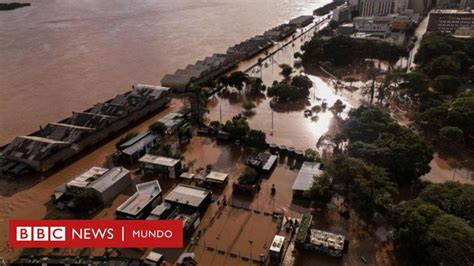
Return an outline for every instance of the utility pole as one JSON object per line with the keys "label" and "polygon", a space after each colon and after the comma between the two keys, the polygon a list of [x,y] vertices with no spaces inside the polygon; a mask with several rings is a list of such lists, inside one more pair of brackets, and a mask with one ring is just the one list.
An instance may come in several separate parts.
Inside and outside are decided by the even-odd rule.
{"label": "utility pole", "polygon": [[273,135],[274,127],[274,113],[272,108],[271,113],[271,130],[270,135]]}
{"label": "utility pole", "polygon": [[219,106],[220,110],[219,108],[220,114],[220,123],[222,123],[222,106],[221,102]]}

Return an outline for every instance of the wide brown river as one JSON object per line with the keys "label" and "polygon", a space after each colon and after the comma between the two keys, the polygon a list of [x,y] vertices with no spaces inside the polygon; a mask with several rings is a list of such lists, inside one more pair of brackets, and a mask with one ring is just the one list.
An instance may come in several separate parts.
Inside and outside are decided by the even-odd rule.
{"label": "wide brown river", "polygon": [[43,1],[31,0],[32,6],[0,13],[0,145],[8,143],[17,135],[31,133],[41,125],[66,117],[73,111],[79,111],[129,89],[132,84],[139,83],[158,84],[163,75],[216,52],[223,52],[232,45],[301,14],[311,14],[312,10],[325,4],[328,0],[150,0],[141,1],[121,0],[108,1],[88,0],[53,0]]}

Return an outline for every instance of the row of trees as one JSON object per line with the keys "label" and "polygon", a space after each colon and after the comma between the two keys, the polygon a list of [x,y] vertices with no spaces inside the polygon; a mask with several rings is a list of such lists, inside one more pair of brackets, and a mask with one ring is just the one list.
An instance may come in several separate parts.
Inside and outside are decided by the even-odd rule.
{"label": "row of trees", "polygon": [[456,38],[449,34],[441,33],[430,33],[424,35],[417,53],[414,60],[419,66],[420,71],[432,78],[435,78],[442,75],[448,75],[457,77],[472,76],[472,70],[471,68],[474,63],[474,41],[472,38],[462,39]]}
{"label": "row of trees", "polygon": [[472,78],[474,73],[472,66],[474,62],[474,41],[470,39],[457,39],[448,34],[438,33],[429,33],[424,36],[414,61],[419,65],[416,70],[403,76],[400,85],[400,92],[418,106],[413,119],[421,128],[436,134],[444,139],[461,144],[471,145],[474,134],[474,92],[461,92],[464,80]]}
{"label": "row of trees", "polygon": [[235,139],[243,139],[248,144],[253,147],[260,148],[265,148],[267,144],[266,139],[266,135],[262,130],[251,129],[245,116],[241,114],[238,114],[224,124],[223,124],[218,121],[213,121],[210,123],[210,127],[217,131],[223,130],[231,135]]}
{"label": "row of trees", "polygon": [[315,65],[321,62],[328,61],[337,66],[345,66],[361,60],[370,59],[376,59],[389,62],[392,65],[396,63],[400,58],[408,56],[408,51],[404,47],[383,42],[371,40],[360,40],[351,38],[347,36],[340,35],[326,40],[324,40],[316,36],[302,46],[303,53],[302,57],[304,65]]}
{"label": "row of trees", "polygon": [[241,71],[236,71],[227,76],[223,75],[218,78],[216,82],[218,86],[221,86],[226,88],[231,87],[235,88],[240,92],[245,88],[246,93],[251,96],[255,96],[260,94],[267,89],[261,78],[255,77],[251,77],[247,74]]}

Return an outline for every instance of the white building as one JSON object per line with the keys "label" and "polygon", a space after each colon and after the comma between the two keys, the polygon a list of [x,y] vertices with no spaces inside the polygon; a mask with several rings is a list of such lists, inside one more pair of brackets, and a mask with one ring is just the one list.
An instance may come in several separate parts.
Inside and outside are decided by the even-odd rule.
{"label": "white building", "polygon": [[409,0],[360,0],[359,5],[359,16],[382,16],[395,13],[400,13],[406,11],[409,7]]}

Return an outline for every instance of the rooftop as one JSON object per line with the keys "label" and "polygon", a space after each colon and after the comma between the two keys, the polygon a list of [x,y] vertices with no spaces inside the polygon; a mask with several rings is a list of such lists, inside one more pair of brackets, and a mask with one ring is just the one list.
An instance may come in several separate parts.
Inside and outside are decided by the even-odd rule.
{"label": "rooftop", "polygon": [[345,237],[343,235],[339,235],[332,233],[318,230],[314,229],[310,229],[310,243],[314,245],[323,247],[336,250],[343,250]]}
{"label": "rooftop", "polygon": [[155,220],[162,219],[165,217],[162,217],[163,213],[164,213],[171,208],[171,205],[169,203],[165,202],[163,202],[163,203],[155,207],[151,212],[147,220]]}
{"label": "rooftop", "polygon": [[41,160],[47,157],[56,151],[68,146],[68,142],[54,140],[41,137],[31,136],[18,136],[4,149],[3,154],[7,155],[28,160]]}
{"label": "rooftop", "polygon": [[206,180],[213,182],[215,182],[222,183],[226,181],[229,175],[226,173],[219,172],[213,171],[212,171],[206,176]]}
{"label": "rooftop", "polygon": [[93,128],[84,127],[71,125],[59,123],[50,123],[41,130],[33,134],[38,137],[47,138],[52,140],[63,141],[69,143],[73,143],[78,141],[84,138],[84,136],[90,134],[94,132]]}
{"label": "rooftop", "polygon": [[61,123],[90,128],[101,128],[105,127],[114,120],[115,120],[115,118],[110,116],[99,114],[90,113],[84,112],[74,112],[72,116],[60,122],[63,122]]}
{"label": "rooftop", "polygon": [[159,182],[156,180],[135,185],[138,191],[117,208],[117,211],[133,215],[137,215],[141,209],[142,209],[158,196],[160,195],[162,191]]}
{"label": "rooftop", "polygon": [[182,114],[178,113],[170,113],[166,115],[158,120],[160,122],[164,124],[165,124],[166,127],[169,128],[179,125],[179,124],[184,122],[184,119]]}
{"label": "rooftop", "polygon": [[145,155],[139,159],[139,162],[146,163],[163,166],[172,167],[176,165],[180,162],[180,160],[172,158],[163,157],[161,156],[157,156],[149,154],[147,154]]}
{"label": "rooftop", "polygon": [[320,163],[312,162],[304,162],[295,180],[293,185],[292,190],[305,191],[309,190],[311,187],[314,181],[314,176],[319,176],[323,173],[320,169]]}
{"label": "rooftop", "polygon": [[474,14],[474,10],[460,9],[435,9],[431,11],[431,13],[438,14]]}
{"label": "rooftop", "polygon": [[130,111],[130,107],[122,105],[118,105],[109,103],[98,103],[93,107],[87,111],[87,112],[95,114],[107,115],[108,116],[120,117],[125,115]]}
{"label": "rooftop", "polygon": [[289,21],[290,24],[297,24],[306,22],[311,21],[315,20],[314,19],[314,17],[309,15],[303,15],[298,17],[297,17]]}
{"label": "rooftop", "polygon": [[191,206],[195,207],[199,207],[201,204],[210,193],[208,190],[197,187],[182,184],[178,184],[165,198],[166,201],[171,202],[182,203]]}
{"label": "rooftop", "polygon": [[102,176],[103,175],[108,171],[108,169],[99,167],[93,167],[88,170],[73,178],[71,181],[67,182],[66,186],[71,187],[86,187],[95,180]]}
{"label": "rooftop", "polygon": [[280,252],[281,251],[284,244],[285,238],[285,237],[279,235],[275,235],[275,236],[270,247],[270,251],[276,252]]}
{"label": "rooftop", "polygon": [[114,184],[125,176],[129,174],[128,170],[122,167],[114,167],[106,172],[99,178],[93,181],[89,186],[90,187],[99,192],[104,192]]}
{"label": "rooftop", "polygon": [[150,143],[151,143],[158,137],[150,132],[146,132],[138,135],[124,143],[120,145],[119,149],[120,148],[124,154],[131,155],[141,150]]}

